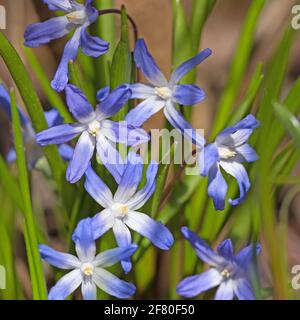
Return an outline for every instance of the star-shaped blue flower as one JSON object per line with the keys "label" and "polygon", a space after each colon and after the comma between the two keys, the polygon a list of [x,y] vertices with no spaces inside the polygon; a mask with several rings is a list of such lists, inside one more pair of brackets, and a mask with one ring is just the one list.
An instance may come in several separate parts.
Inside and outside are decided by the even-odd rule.
{"label": "star-shaped blue flower", "polygon": [[30,25],[25,32],[25,45],[29,47],[37,47],[43,44],[46,44],[55,39],[60,38],[74,31],[73,35],[66,45],[64,49],[63,55],[54,79],[51,84],[54,89],[60,92],[64,89],[68,82],[68,62],[76,59],[79,47],[85,55],[96,58],[106,53],[109,48],[109,44],[100,38],[89,35],[87,31],[88,27],[98,19],[98,10],[92,6],[93,0],[86,0],[85,5],[80,4],[73,0],[43,0],[44,3],[48,5],[49,9],[55,11],[63,11],[66,15],[52,18],[44,22]]}
{"label": "star-shaped blue flower", "polygon": [[77,123],[59,125],[38,133],[36,136],[37,143],[43,146],[50,144],[59,144],[67,142],[80,135],[67,170],[66,177],[70,183],[74,183],[81,179],[90,164],[90,161],[96,148],[99,156],[102,162],[109,170],[122,161],[121,156],[114,146],[115,143],[120,143],[132,146],[141,144],[149,140],[149,136],[143,129],[129,128],[125,122],[114,122],[108,119],[119,111],[131,96],[131,91],[128,85],[122,85],[110,93],[107,88],[101,90],[98,94],[102,101],[97,106],[95,111],[80,89],[71,84],[66,87],[66,100],[70,111],[78,121]]}
{"label": "star-shaped blue flower", "polygon": [[39,245],[41,257],[50,264],[58,268],[71,271],[62,277],[50,291],[48,296],[49,300],[64,300],[80,286],[82,294],[84,300],[96,300],[97,296],[97,287],[109,294],[118,298],[123,299],[129,298],[134,294],[136,289],[133,284],[121,280],[105,269],[117,263],[122,259],[128,258],[137,250],[137,245],[132,244],[127,247],[112,249],[96,255],[96,246],[92,234],[91,223],[90,219],[85,219],[80,222],[77,228],[77,234],[73,239],[76,246],[77,257],[71,254],[59,252],[45,245]]}
{"label": "star-shaped blue flower", "polygon": [[205,97],[204,91],[195,85],[187,84],[178,84],[182,77],[205,59],[211,55],[211,49],[206,49],[193,58],[187,61],[174,70],[169,81],[164,76],[149,52],[143,39],[138,39],[134,54],[135,64],[140,68],[150,84],[145,84],[139,83],[131,85],[132,93],[132,99],[140,99],[144,100],[137,107],[130,111],[126,117],[127,122],[134,126],[139,127],[153,115],[163,109],[166,117],[173,127],[180,131],[184,136],[198,146],[202,147],[205,142],[203,137],[196,133],[195,129],[185,120],[183,116],[176,108],[176,103],[184,106],[196,104],[202,101]]}
{"label": "star-shaped blue flower", "polygon": [[[156,162],[152,161],[147,168],[146,177],[146,183],[144,187],[138,191],[137,190],[142,178],[143,170],[143,163],[141,157],[134,153],[130,152],[124,165],[119,165],[120,177],[117,190],[114,195],[107,186],[96,174],[91,167],[87,170],[86,175],[85,187],[87,191],[104,209],[94,217],[92,219],[92,226],[95,240],[112,228],[117,242],[120,247],[128,246],[132,243],[131,234],[129,228],[137,232],[141,235],[149,239],[154,245],[163,250],[168,250],[172,245],[174,240],[172,235],[168,229],[162,224],[156,221],[147,215],[139,211],[153,194],[156,187],[156,177],[158,166]],[[131,270],[131,263],[129,259],[122,259],[122,265],[126,273]],[[78,231],[75,230],[75,237]]]}
{"label": "star-shaped blue flower", "polygon": [[186,227],[182,227],[182,232],[184,236],[191,244],[195,250],[198,257],[204,262],[211,266],[211,268],[201,274],[188,277],[181,281],[177,287],[177,293],[181,296],[188,298],[194,297],[208,290],[219,286],[216,292],[215,300],[232,300],[235,296],[240,300],[255,300],[249,277],[249,268],[253,260],[253,255],[261,253],[261,245],[250,245],[242,249],[235,256],[234,254],[231,240],[226,240],[220,244],[216,252],[211,249],[205,241],[200,238]]}
{"label": "star-shaped blue flower", "polygon": [[229,203],[232,205],[237,205],[243,201],[250,188],[250,183],[247,172],[243,165],[240,163],[247,162],[252,162],[257,161],[258,157],[255,151],[247,142],[254,129],[258,127],[259,123],[253,115],[249,115],[233,126],[224,130],[216,137],[215,142],[206,146],[200,159],[201,176],[208,176],[209,181],[208,190],[209,196],[213,199],[216,210],[223,210],[225,206],[225,202],[228,186],[221,172],[221,168],[236,179],[239,185],[240,195],[238,199],[229,199]]}

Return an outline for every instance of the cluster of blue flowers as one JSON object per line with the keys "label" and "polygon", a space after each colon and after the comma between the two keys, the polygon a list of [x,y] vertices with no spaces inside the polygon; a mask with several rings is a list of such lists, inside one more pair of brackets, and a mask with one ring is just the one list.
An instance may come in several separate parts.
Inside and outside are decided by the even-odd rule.
{"label": "cluster of blue flowers", "polygon": [[[85,189],[103,210],[92,218],[82,219],[74,231],[72,239],[76,247],[77,257],[66,253],[58,252],[45,245],[40,246],[41,257],[57,268],[72,270],[60,279],[50,291],[48,299],[65,299],[81,285],[83,299],[96,299],[96,286],[117,298],[127,298],[135,294],[135,286],[119,279],[104,269],[120,261],[125,273],[129,272],[132,267],[131,258],[138,246],[133,244],[130,229],[149,239],[155,246],[163,250],[170,250],[174,240],[170,231],[162,224],[154,220],[147,214],[139,211],[152,196],[156,188],[156,177],[159,164],[152,160],[147,168],[145,186],[139,190],[144,165],[141,156],[133,152],[129,152],[126,160],[122,159],[115,145],[137,146],[149,140],[150,136],[140,127],[153,115],[162,109],[170,124],[195,145],[203,154],[204,163],[200,163],[201,175],[208,176],[208,195],[213,199],[216,210],[223,210],[226,202],[227,184],[222,174],[222,169],[237,180],[241,195],[236,199],[229,199],[230,205],[237,205],[243,201],[250,187],[248,175],[242,163],[257,161],[257,155],[247,142],[253,131],[259,125],[254,116],[249,115],[235,125],[222,131],[211,144],[205,145],[205,141],[177,109],[177,105],[187,106],[199,103],[206,97],[204,91],[195,85],[180,84],[181,78],[205,59],[211,55],[211,49],[206,49],[174,70],[169,81],[163,75],[149,51],[143,39],[137,41],[134,53],[135,64],[142,72],[149,83],[123,84],[111,92],[109,87],[100,89],[97,95],[98,105],[94,108],[80,89],[68,83],[68,62],[74,60],[80,47],[84,54],[95,58],[106,53],[110,45],[103,40],[87,34],[87,28],[98,19],[98,10],[92,6],[92,0],[87,0],[84,6],[72,0],[43,0],[51,10],[63,11],[66,15],[61,15],[44,22],[30,25],[25,32],[25,44],[30,47],[37,47],[64,36],[73,31],[73,35],[67,43],[60,63],[52,84],[53,89],[60,91],[65,90],[67,106],[77,122],[65,124],[54,109],[46,114],[49,129],[35,134],[28,118],[20,111],[26,144],[30,152],[29,165],[32,169],[42,155],[42,151],[33,141],[42,146],[53,144],[58,145],[62,158],[69,162],[65,178],[71,183],[76,183],[85,175]],[[203,273],[184,279],[177,287],[178,294],[184,297],[192,297],[217,286],[216,299],[254,299],[248,270],[254,255],[260,251],[260,245],[243,248],[235,257],[230,239],[224,241],[215,253],[202,239],[184,226],[182,233],[195,249],[199,258],[213,267]],[[118,186],[114,194],[95,172],[92,167],[95,150],[98,158],[112,175]],[[118,247],[96,255],[96,246],[95,241],[112,228]],[[109,119],[114,115],[127,103],[129,99],[143,100],[126,115],[125,121],[115,122]],[[0,85],[0,104],[10,117],[10,99],[4,87]],[[74,149],[65,143],[79,137]],[[16,156],[12,148],[8,155],[8,160],[12,162]]]}

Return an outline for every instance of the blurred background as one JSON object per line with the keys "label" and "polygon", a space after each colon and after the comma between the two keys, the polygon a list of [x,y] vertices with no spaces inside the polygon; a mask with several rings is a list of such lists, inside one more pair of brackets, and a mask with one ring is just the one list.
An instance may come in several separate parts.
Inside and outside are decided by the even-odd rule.
{"label": "blurred background", "polygon": [[[192,123],[197,128],[205,128],[205,132],[208,138],[216,114],[219,100],[226,83],[242,25],[250,5],[254,0],[218,0],[206,23],[201,41],[201,50],[209,46],[213,51],[213,55],[198,68],[198,76],[197,83],[207,92],[207,99],[193,110]],[[115,0],[115,7],[119,8],[123,3],[126,7],[128,14],[134,19],[138,27],[139,35],[145,39],[152,53],[165,74],[169,74],[172,67],[172,0]],[[253,73],[258,62],[265,62],[269,60],[273,53],[292,18],[291,9],[299,1],[287,0],[267,0],[259,21],[258,27],[255,33],[254,43],[251,52],[250,61],[236,104],[244,98],[250,77]],[[5,6],[7,14],[7,28],[4,32],[15,47],[30,71],[30,67],[23,52],[23,36],[25,28],[29,24],[47,19],[53,15],[41,0],[0,0],[0,4]],[[300,263],[300,194],[293,199],[289,212],[289,220],[286,249],[289,267]],[[62,39],[33,50],[49,78],[52,79],[60,58],[65,39]],[[283,97],[287,92],[300,73],[300,38],[297,34],[290,55],[287,73],[282,92]],[[260,273],[263,286],[267,287],[271,286],[271,275],[268,265],[268,250],[264,250],[259,259]],[[22,250],[15,249],[19,251],[17,271],[24,281],[28,296],[30,296],[29,281],[27,274]],[[51,209],[53,197],[43,186],[38,184],[39,201],[46,208]],[[1,150],[6,153],[8,146],[1,137],[8,136],[9,127],[2,114],[0,120]],[[49,104],[35,76],[31,74],[32,79],[45,108],[50,108]],[[158,114],[145,126],[149,128],[160,128],[163,124],[162,115]],[[9,86],[11,82],[10,76],[1,59],[0,64],[0,77]],[[279,207],[289,187],[284,187],[276,195],[276,201]],[[155,292],[157,298],[164,297],[164,288]],[[184,1],[187,12],[191,11],[191,0]],[[298,176],[300,172],[299,164],[293,171],[292,176]],[[119,17],[116,17],[116,25],[119,25]],[[164,259],[168,260],[167,253]]]}

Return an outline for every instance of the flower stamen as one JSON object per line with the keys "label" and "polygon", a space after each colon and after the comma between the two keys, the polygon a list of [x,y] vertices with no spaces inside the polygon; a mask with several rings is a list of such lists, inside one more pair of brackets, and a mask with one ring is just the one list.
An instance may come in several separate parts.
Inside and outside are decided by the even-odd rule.
{"label": "flower stamen", "polygon": [[86,21],[87,17],[86,11],[84,10],[76,10],[78,11],[74,11],[66,15],[67,18],[70,23],[81,25],[82,24]]}
{"label": "flower stamen", "polygon": [[89,129],[88,127],[89,132],[92,136],[96,137],[101,128],[100,122],[98,121],[94,121],[88,125]]}
{"label": "flower stamen", "polygon": [[172,92],[170,88],[166,87],[156,87],[155,90],[155,94],[161,98],[165,100],[167,100],[171,98],[172,94]]}
{"label": "flower stamen", "polygon": [[231,148],[223,147],[219,147],[218,149],[219,155],[221,159],[229,159],[237,155],[236,151],[229,149]]}
{"label": "flower stamen", "polygon": [[84,276],[88,276],[89,277],[93,275],[94,271],[94,267],[92,263],[84,263],[83,265],[82,263],[81,270],[81,271]]}

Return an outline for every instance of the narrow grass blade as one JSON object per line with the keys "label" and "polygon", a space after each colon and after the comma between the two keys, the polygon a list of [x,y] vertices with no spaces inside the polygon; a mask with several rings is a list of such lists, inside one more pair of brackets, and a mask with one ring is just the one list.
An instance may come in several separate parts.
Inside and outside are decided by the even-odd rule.
{"label": "narrow grass blade", "polygon": [[24,208],[25,228],[26,247],[29,260],[29,266],[33,291],[34,299],[39,300],[47,298],[46,289],[42,267],[42,265],[38,247],[38,239],[35,218],[33,212],[30,191],[30,184],[27,169],[27,165],[25,157],[23,140],[18,109],[16,103],[14,92],[11,89],[11,100],[12,116],[14,139],[17,157],[18,172],[19,184]]}
{"label": "narrow grass blade", "polygon": [[258,1],[253,1],[249,9],[247,16],[243,25],[236,51],[231,67],[229,78],[225,89],[219,103],[217,115],[213,128],[212,137],[214,138],[219,131],[223,128],[229,119],[231,110],[240,89],[240,86],[248,65],[251,52],[253,45],[254,36],[260,14],[265,4],[265,0],[256,0]]}

